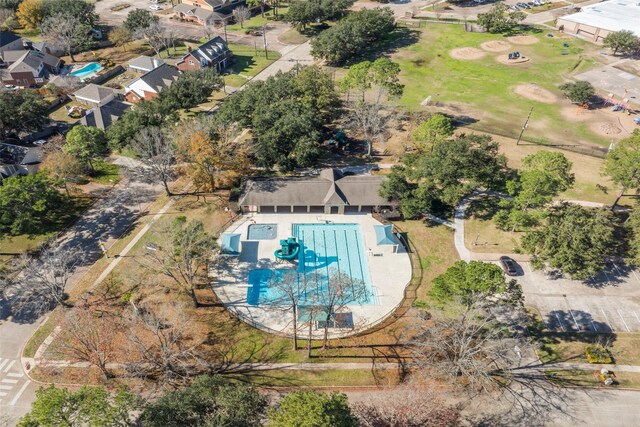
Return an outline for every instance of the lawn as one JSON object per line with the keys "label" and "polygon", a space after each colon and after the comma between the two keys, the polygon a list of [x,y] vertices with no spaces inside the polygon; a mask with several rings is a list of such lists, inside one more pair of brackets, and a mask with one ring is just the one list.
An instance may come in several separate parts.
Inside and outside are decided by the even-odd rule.
{"label": "lawn", "polygon": [[81,119],[70,117],[67,113],[67,109],[75,106],[79,106],[88,109],[86,105],[72,101],[62,104],[54,110],[49,113],[49,118],[52,120],[65,122],[71,124],[77,123]]}
{"label": "lawn", "polygon": [[120,167],[115,164],[103,161],[98,161],[93,163],[94,169],[93,175],[88,177],[90,180],[99,184],[109,185],[113,185],[117,184],[120,180]]}
{"label": "lawn", "polygon": [[267,24],[267,17],[262,17],[259,12],[249,19],[244,22],[242,26],[238,23],[233,24],[226,27],[228,32],[244,32],[247,30],[261,29],[260,28]]}
{"label": "lawn", "polygon": [[241,74],[245,76],[252,77],[256,75],[276,60],[280,58],[280,53],[273,51],[267,51],[267,56],[265,56],[265,51],[261,48],[261,44],[259,44],[256,52],[256,48],[252,46],[230,43],[228,48],[234,53],[234,62],[230,70],[230,72],[237,74]]}
{"label": "lawn", "polygon": [[634,389],[640,389],[640,373],[633,372],[615,372],[616,378],[618,385],[613,387],[604,385],[599,377],[599,371],[594,369],[594,371],[570,370],[549,370],[545,371],[546,376],[553,382],[559,385],[566,386],[604,388],[615,389],[616,387]]}
{"label": "lawn", "polygon": [[586,357],[585,352],[587,345],[594,342],[605,343],[613,358],[614,363],[620,365],[640,365],[640,334],[635,333],[605,334],[591,334],[587,335],[573,334],[555,334],[547,333],[545,336],[545,353],[539,354],[543,361],[571,362],[572,363],[589,363]]}
{"label": "lawn", "polygon": [[[471,128],[504,135],[517,136],[531,107],[534,111],[524,139],[545,143],[584,143],[608,145],[610,141],[590,132],[587,123],[575,123],[561,114],[561,108],[569,105],[557,88],[564,80],[597,64],[597,46],[556,32],[554,38],[546,37],[546,33],[532,33],[534,44],[515,44],[513,40],[501,53],[482,51],[480,45],[485,42],[507,40],[502,36],[483,33],[467,33],[460,25],[429,25],[419,30],[406,30],[403,37],[393,43],[399,47],[390,57],[401,65],[401,81],[405,86],[404,94],[400,100],[401,104],[411,110],[420,109],[422,101],[431,96],[431,105],[435,105],[441,110],[467,120]],[[534,83],[550,94],[544,102],[518,95],[513,91],[517,85]],[[507,65],[497,61],[497,57],[516,50],[531,60],[527,63]],[[455,48],[472,48],[476,50],[465,54],[473,53],[483,56],[478,59],[455,59],[449,54]],[[415,44],[407,33],[419,39]],[[563,43],[568,43],[570,47],[563,47]]]}

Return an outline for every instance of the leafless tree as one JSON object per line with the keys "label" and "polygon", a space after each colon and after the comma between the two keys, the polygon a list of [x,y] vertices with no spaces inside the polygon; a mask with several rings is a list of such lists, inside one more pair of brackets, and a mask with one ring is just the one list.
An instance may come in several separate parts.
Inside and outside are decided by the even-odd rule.
{"label": "leafless tree", "polygon": [[352,410],[358,419],[360,427],[455,427],[461,425],[460,414],[457,408],[446,405],[438,393],[431,388],[404,385],[386,392],[382,395],[373,396],[365,402],[359,402],[351,406]]}
{"label": "leafless tree", "polygon": [[55,45],[63,47],[67,52],[72,62],[76,62],[72,52],[77,46],[87,42],[89,39],[89,29],[87,25],[83,23],[79,17],[61,13],[59,13],[46,19],[41,26],[41,32],[44,39]]}
{"label": "leafless tree", "polygon": [[565,402],[565,393],[563,389],[549,382],[542,368],[536,362],[524,363],[524,355],[532,353],[531,344],[520,334],[511,330],[501,318],[500,322],[493,313],[497,311],[495,302],[485,303],[486,297],[478,295],[475,303],[455,305],[460,311],[455,315],[448,314],[438,313],[434,322],[425,322],[419,325],[417,334],[411,340],[413,359],[417,368],[415,372],[449,378],[454,386],[473,395],[484,394],[498,396],[502,403],[511,403],[511,410],[542,417],[550,413],[550,409],[561,409]]}
{"label": "leafless tree", "polygon": [[275,294],[280,296],[272,301],[272,305],[277,309],[287,311],[291,310],[292,319],[291,322],[293,330],[293,347],[294,351],[298,351],[298,326],[299,306],[303,300],[309,296],[309,288],[306,274],[299,273],[295,270],[291,270],[279,277],[277,274],[268,286],[274,289]]}
{"label": "leafless tree", "polygon": [[364,101],[357,101],[352,104],[350,111],[349,119],[352,125],[361,131],[368,144],[367,156],[371,156],[372,152],[372,147],[374,140],[379,139],[383,136],[388,117],[383,110],[381,103],[372,103]]}
{"label": "leafless tree", "polygon": [[38,317],[57,305],[65,304],[66,296],[65,289],[71,277],[75,271],[83,262],[85,257],[83,251],[77,246],[73,247],[52,243],[43,247],[38,257],[32,257],[25,255],[21,258],[22,271],[13,282],[15,299],[12,304],[14,315],[21,316],[31,316]]}
{"label": "leafless tree", "polygon": [[328,272],[326,277],[319,275],[312,276],[311,280],[316,282],[307,285],[315,287],[316,301],[314,305],[321,308],[324,319],[322,319],[323,327],[323,348],[326,348],[328,343],[328,331],[330,326],[335,323],[337,313],[341,312],[350,304],[358,304],[366,302],[370,296],[369,292],[364,281],[360,279],[355,278],[348,274],[332,267]]}
{"label": "leafless tree", "polygon": [[62,339],[58,340],[57,349],[74,361],[87,362],[98,368],[106,379],[111,378],[112,374],[107,368],[107,363],[112,360],[115,350],[114,337],[118,328],[113,316],[105,316],[86,308],[73,308],[66,315],[62,327]]}
{"label": "leafless tree", "polygon": [[131,142],[131,147],[140,157],[152,177],[161,181],[165,189],[167,195],[172,196],[168,183],[174,176],[175,155],[173,146],[166,134],[158,127],[149,127],[141,130]]}
{"label": "leafless tree", "polygon": [[170,229],[165,232],[166,245],[158,250],[149,250],[146,257],[150,262],[146,265],[152,270],[160,273],[167,277],[183,291],[191,297],[195,308],[200,306],[194,289],[205,279],[207,262],[216,246],[215,237],[205,232],[202,222],[193,220],[188,223],[185,217],[176,217]]}
{"label": "leafless tree", "polygon": [[241,28],[243,28],[243,24],[251,17],[251,13],[249,9],[248,8],[244,6],[239,6],[241,7],[237,7],[233,10],[232,14],[235,20],[240,24]]}
{"label": "leafless tree", "polygon": [[[72,93],[78,89],[83,86],[81,79],[73,76],[58,76],[55,81],[55,86],[59,88],[63,93],[68,94]],[[45,148],[46,146],[49,144],[45,144]]]}
{"label": "leafless tree", "polygon": [[175,48],[176,41],[178,37],[175,27],[171,26],[170,26],[165,29],[164,38],[164,44],[167,51],[167,56],[169,56],[169,50],[172,49],[174,54],[176,53],[176,46]]}
{"label": "leafless tree", "polygon": [[154,51],[158,57],[161,57],[160,53],[162,49],[166,47],[166,40],[167,34],[166,27],[158,21],[153,21],[147,28],[141,29],[139,34],[144,38]]}
{"label": "leafless tree", "polygon": [[127,364],[127,370],[135,376],[152,379],[162,384],[173,384],[182,383],[190,377],[206,371],[208,366],[199,353],[201,342],[194,341],[191,336],[192,321],[186,316],[181,306],[177,305],[173,307],[165,306],[154,309],[142,309],[132,317],[128,332],[127,339],[130,345],[130,354],[133,360]]}

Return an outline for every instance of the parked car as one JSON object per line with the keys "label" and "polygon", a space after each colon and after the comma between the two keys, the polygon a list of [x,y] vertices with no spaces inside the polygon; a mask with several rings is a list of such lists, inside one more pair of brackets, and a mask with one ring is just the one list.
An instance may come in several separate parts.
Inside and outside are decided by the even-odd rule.
{"label": "parked car", "polygon": [[33,142],[34,145],[38,145],[40,146],[44,145],[47,141],[43,139],[40,139]]}
{"label": "parked car", "polygon": [[162,10],[162,7],[158,5],[151,5],[150,8],[151,10],[155,10],[156,11]]}
{"label": "parked car", "polygon": [[509,257],[507,256],[503,256],[499,259],[501,266],[507,275],[511,276],[515,276],[518,274],[515,261]]}
{"label": "parked car", "polygon": [[4,85],[4,89],[11,91],[14,91],[18,89],[18,87],[14,85]]}

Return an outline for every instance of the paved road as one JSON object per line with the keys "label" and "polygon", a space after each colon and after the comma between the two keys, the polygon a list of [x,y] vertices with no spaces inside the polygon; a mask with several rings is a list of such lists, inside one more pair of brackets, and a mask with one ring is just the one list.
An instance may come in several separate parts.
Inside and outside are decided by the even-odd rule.
{"label": "paved road", "polygon": [[[134,179],[116,186],[103,200],[98,202],[59,239],[59,247],[72,247],[79,246],[87,256],[87,260],[70,281],[67,290],[71,289],[84,272],[102,255],[98,245],[98,241],[106,242],[107,248],[139,218],[139,208],[143,210],[147,204],[153,201],[162,190],[159,186],[146,184]],[[24,376],[17,376],[24,373],[20,357],[23,347],[44,318],[24,318],[18,319],[10,317],[10,301],[4,301],[0,301],[0,414],[9,417],[12,424],[28,411],[35,396],[35,390],[39,387]],[[10,300],[12,293],[11,289],[6,292]]]}

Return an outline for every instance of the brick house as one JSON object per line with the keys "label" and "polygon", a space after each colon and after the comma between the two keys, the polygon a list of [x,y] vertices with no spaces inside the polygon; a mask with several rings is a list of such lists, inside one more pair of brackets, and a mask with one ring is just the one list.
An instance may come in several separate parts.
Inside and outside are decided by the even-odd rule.
{"label": "brick house", "polygon": [[23,50],[19,51],[5,51],[3,54],[4,62],[9,65],[3,77],[5,84],[11,84],[21,86],[27,86],[43,84],[50,74],[58,74],[63,63],[60,59],[52,55],[31,50]]}
{"label": "brick house", "polygon": [[184,71],[195,70],[205,68],[215,68],[219,73],[230,65],[233,55],[224,40],[221,37],[217,36],[185,55],[176,65],[180,71]]}
{"label": "brick house", "polygon": [[125,101],[132,103],[137,103],[143,100],[149,101],[157,97],[164,88],[169,86],[177,80],[180,74],[179,70],[167,64],[164,64],[146,73],[140,77],[125,85]]}

